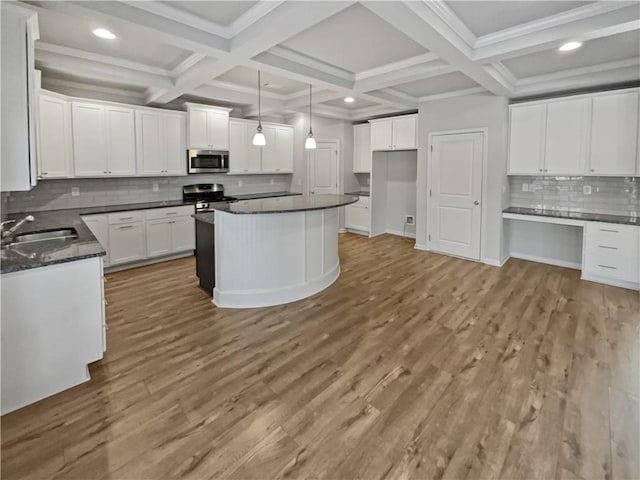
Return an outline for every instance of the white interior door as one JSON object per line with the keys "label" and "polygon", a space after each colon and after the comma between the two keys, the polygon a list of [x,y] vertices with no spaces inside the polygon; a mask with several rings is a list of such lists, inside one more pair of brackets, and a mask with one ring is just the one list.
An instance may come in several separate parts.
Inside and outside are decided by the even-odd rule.
{"label": "white interior door", "polygon": [[310,158],[309,165],[310,170],[309,181],[309,189],[311,194],[338,194],[338,149],[337,142],[317,142],[317,149],[309,151]]}
{"label": "white interior door", "polygon": [[429,244],[431,249],[441,252],[467,258],[479,260],[480,256],[482,165],[484,135],[480,132],[469,133],[437,135],[432,138],[432,151]]}

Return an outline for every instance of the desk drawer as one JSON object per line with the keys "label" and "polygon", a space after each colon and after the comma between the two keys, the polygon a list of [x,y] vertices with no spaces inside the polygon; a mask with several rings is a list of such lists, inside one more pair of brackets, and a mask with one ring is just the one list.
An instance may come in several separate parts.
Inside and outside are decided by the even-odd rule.
{"label": "desk drawer", "polygon": [[622,225],[601,223],[589,222],[586,227],[586,231],[587,249],[592,249],[605,248],[622,250],[631,248],[634,242],[635,234],[634,227]]}
{"label": "desk drawer", "polygon": [[183,216],[191,216],[194,212],[194,206],[177,206],[179,207],[158,208],[154,209],[150,209],[146,211],[146,220],[153,220],[176,217]]}

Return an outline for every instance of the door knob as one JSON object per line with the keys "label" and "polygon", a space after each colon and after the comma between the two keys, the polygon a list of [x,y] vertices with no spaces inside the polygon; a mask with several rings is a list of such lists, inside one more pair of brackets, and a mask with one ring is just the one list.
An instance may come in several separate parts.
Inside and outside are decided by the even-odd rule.
{"label": "door knob", "polygon": [[474,201],[474,205],[479,205],[479,201],[475,200],[477,201]]}

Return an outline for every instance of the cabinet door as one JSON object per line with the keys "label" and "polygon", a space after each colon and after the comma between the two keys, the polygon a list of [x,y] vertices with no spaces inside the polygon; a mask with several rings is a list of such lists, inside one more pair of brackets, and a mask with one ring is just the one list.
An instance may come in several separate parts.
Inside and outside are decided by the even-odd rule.
{"label": "cabinet door", "polygon": [[101,177],[108,174],[107,161],[108,156],[107,147],[105,109],[100,105],[72,102],[72,123],[74,168],[76,176]]}
{"label": "cabinet door", "polygon": [[135,130],[135,114],[133,109],[117,107],[106,107],[106,114],[107,129],[108,167],[109,175],[120,176],[131,176],[136,174],[136,153]]}
{"label": "cabinet door", "polygon": [[165,219],[146,221],[146,249],[148,257],[152,257],[170,254],[172,250],[172,241],[171,237],[172,227],[172,221]]}
{"label": "cabinet door", "polygon": [[142,175],[159,175],[163,173],[165,169],[165,151],[163,147],[165,141],[163,133],[163,120],[162,116],[152,112],[144,111],[138,111],[136,112],[138,160],[138,173]]}
{"label": "cabinet door", "polygon": [[140,260],[145,258],[145,252],[143,222],[129,224],[111,225],[109,228],[109,244],[110,264],[115,265]]}
{"label": "cabinet door", "polygon": [[547,106],[546,136],[544,174],[554,175],[558,174],[581,175],[585,173],[589,103],[589,98],[582,98],[573,100],[550,102]]}
{"label": "cabinet door", "polygon": [[44,178],[67,178],[72,176],[72,157],[71,110],[70,103],[66,100],[40,94],[39,99],[39,129],[38,133],[39,145],[38,153],[39,167],[39,177]]}
{"label": "cabinet door", "polygon": [[246,166],[247,160],[247,154],[249,143],[247,139],[247,124],[236,122],[230,122],[229,129],[229,173],[245,173],[248,167]]}
{"label": "cabinet door", "polygon": [[172,220],[171,227],[171,235],[172,243],[171,248],[173,252],[181,252],[195,249],[195,228],[194,219],[190,217],[179,217]]}
{"label": "cabinet door", "polygon": [[372,156],[371,147],[371,127],[369,123],[364,125],[354,126],[354,154],[353,152],[354,162],[353,169],[354,173],[370,173],[371,171]]}
{"label": "cabinet door", "polygon": [[615,94],[600,95],[593,97],[591,132],[589,173],[593,175],[634,175],[636,168],[636,158],[638,135],[638,91]]}
{"label": "cabinet door", "polygon": [[214,149],[225,150],[229,150],[229,116],[228,112],[222,112],[210,110],[207,113],[207,125],[209,144],[209,148]]}
{"label": "cabinet door", "polygon": [[544,155],[546,112],[546,104],[538,104],[534,105],[518,106],[510,108],[509,158],[509,174],[543,174],[544,165]]}
{"label": "cabinet door", "polygon": [[208,135],[207,124],[208,109],[204,108],[188,106],[188,133],[189,141],[188,148],[193,149],[206,149],[210,148]]}
{"label": "cabinet door", "polygon": [[185,118],[183,115],[163,114],[165,143],[166,148],[165,153],[166,162],[165,167],[165,173],[172,175],[186,175],[186,155],[185,132]]}
{"label": "cabinet door", "polygon": [[369,208],[365,206],[363,206],[355,204],[345,207],[345,228],[362,231],[368,233],[370,229]]}
{"label": "cabinet door", "polygon": [[403,150],[417,149],[417,143],[416,139],[417,135],[417,120],[415,116],[403,117],[393,119],[393,148],[396,149]]}
{"label": "cabinet door", "polygon": [[275,171],[281,173],[292,173],[294,168],[293,147],[293,128],[287,127],[276,127],[276,167]]}
{"label": "cabinet door", "polygon": [[266,145],[260,149],[262,149],[262,172],[275,172],[279,165],[278,158],[277,137],[277,127],[263,125],[263,131],[266,141]]}
{"label": "cabinet door", "polygon": [[393,148],[393,137],[392,133],[393,129],[393,119],[371,122],[371,151],[390,150]]}

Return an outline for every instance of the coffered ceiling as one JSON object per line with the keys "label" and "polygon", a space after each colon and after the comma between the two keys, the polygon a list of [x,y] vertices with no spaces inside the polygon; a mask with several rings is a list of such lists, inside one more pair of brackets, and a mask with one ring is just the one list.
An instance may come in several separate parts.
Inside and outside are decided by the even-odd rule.
{"label": "coffered ceiling", "polygon": [[[53,89],[67,84],[84,90],[117,89],[142,103],[157,105],[175,104],[185,98],[233,106],[244,116],[257,115],[257,68],[262,70],[263,112],[282,115],[308,109],[308,84],[314,85],[314,111],[321,116],[355,120],[416,108],[420,102],[481,92],[513,98],[640,81],[640,2],[520,1],[284,1],[264,0],[260,1],[33,1],[21,3],[39,13],[41,37],[36,44],[36,64],[43,72],[43,83]],[[90,32],[97,27],[107,28],[117,36],[114,40],[99,39]],[[558,47],[569,41],[583,42],[581,49],[559,53]],[[354,103],[344,103],[344,97],[354,97]]]}

